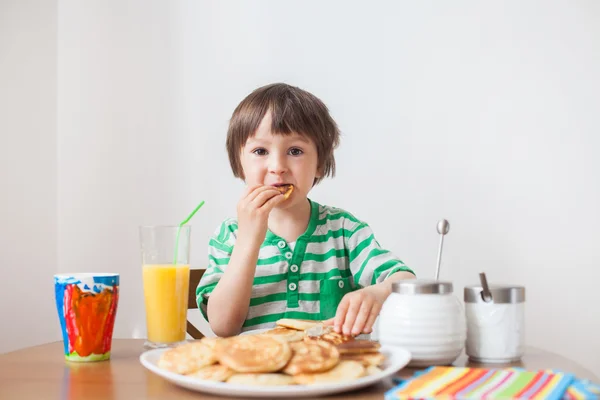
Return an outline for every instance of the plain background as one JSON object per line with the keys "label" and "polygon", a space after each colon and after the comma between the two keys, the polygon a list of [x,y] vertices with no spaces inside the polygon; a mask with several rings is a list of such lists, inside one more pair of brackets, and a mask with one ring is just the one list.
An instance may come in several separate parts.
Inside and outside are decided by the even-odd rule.
{"label": "plain background", "polygon": [[207,203],[192,221],[192,268],[205,268],[207,241],[222,219],[233,215],[243,184],[232,177],[224,147],[227,124],[235,105],[254,88],[280,80],[313,92],[328,105],[343,134],[336,178],[323,181],[310,195],[316,201],[346,209],[371,224],[380,243],[395,252],[424,279],[434,276],[438,239],[436,221],[446,217],[452,226],[445,241],[441,278],[451,280],[460,299],[463,286],[477,282],[479,272],[485,271],[491,283],[525,284],[527,291],[526,343],[571,357],[600,375],[599,304],[600,172],[600,3],[593,1],[421,1],[417,2],[279,1],[232,2],[135,0],[40,1],[2,0],[0,6],[0,216],[1,320],[13,328],[1,330],[0,352],[60,339],[51,277],[55,272],[108,271],[121,273],[121,296],[114,336],[143,338],[145,330],[138,234],[138,224],[177,224],[203,199]]}

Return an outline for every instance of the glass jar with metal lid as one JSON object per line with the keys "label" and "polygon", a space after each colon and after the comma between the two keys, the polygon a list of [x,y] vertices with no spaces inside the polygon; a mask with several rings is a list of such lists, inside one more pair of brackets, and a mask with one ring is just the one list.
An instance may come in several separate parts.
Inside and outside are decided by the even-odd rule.
{"label": "glass jar with metal lid", "polygon": [[476,362],[493,363],[507,363],[518,361],[524,353],[525,315],[524,305],[525,301],[525,287],[516,285],[489,285],[486,291],[482,285],[471,285],[464,288],[465,311],[467,324],[467,330],[466,353],[470,359]]}
{"label": "glass jar with metal lid", "polygon": [[455,361],[464,348],[466,333],[466,327],[463,307],[460,301],[453,293],[453,283],[445,281],[416,279],[396,282],[392,284],[392,292],[383,305],[379,320],[378,332],[380,344],[401,347],[411,352],[411,359],[410,366],[448,365]]}

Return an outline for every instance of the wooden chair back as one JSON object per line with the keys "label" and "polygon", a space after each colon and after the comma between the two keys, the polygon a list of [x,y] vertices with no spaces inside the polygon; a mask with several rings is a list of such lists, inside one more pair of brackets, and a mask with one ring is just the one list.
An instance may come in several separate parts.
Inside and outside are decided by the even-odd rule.
{"label": "wooden chair back", "polygon": [[[199,283],[201,278],[205,271],[205,269],[191,269],[190,272],[189,282],[188,303],[188,309],[197,309],[198,307],[196,300],[196,289]],[[205,336],[187,319],[187,333],[195,339],[200,339]]]}

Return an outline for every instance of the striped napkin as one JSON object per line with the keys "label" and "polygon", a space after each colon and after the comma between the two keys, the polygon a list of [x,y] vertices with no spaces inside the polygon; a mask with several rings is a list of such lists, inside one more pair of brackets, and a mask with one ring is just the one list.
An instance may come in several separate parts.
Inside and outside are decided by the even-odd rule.
{"label": "striped napkin", "polygon": [[[588,380],[583,380],[575,378],[571,384],[568,387],[563,395],[562,400],[589,400],[600,399],[600,385],[595,384]],[[556,373],[561,372],[554,370],[548,370],[545,372]],[[516,370],[524,370],[519,368],[513,368]]]}
{"label": "striped napkin", "polygon": [[385,400],[409,399],[479,399],[484,398],[492,400],[499,399],[540,399],[561,400],[575,379],[572,374],[552,371],[529,371],[512,368],[508,369],[495,369],[460,367],[449,367],[435,366],[422,371],[386,393]]}

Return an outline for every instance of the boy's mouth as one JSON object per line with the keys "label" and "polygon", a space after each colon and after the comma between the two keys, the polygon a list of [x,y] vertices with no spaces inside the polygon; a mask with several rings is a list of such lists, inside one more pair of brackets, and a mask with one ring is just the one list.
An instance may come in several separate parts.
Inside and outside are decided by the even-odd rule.
{"label": "boy's mouth", "polygon": [[292,193],[294,189],[294,185],[290,184],[275,184],[274,187],[284,195],[284,200],[288,199]]}

